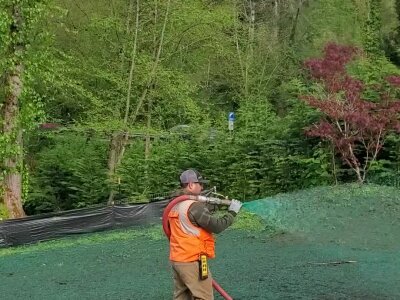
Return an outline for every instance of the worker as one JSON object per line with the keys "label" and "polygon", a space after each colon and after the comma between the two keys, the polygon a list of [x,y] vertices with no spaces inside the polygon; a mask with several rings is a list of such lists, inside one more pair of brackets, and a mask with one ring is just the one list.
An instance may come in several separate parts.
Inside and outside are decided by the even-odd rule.
{"label": "worker", "polygon": [[[193,200],[185,200],[175,205],[169,213],[168,218],[171,233],[170,238],[170,259],[173,271],[174,287],[173,300],[187,300],[191,299],[200,300],[214,300],[211,274],[208,267],[207,260],[215,257],[215,245],[213,233],[219,233],[229,227],[233,222],[242,205],[241,201],[232,200],[227,212],[224,216],[217,217],[212,215],[213,209],[206,203]],[[197,170],[190,169],[185,171],[180,175],[181,195],[200,195],[206,182]]]}

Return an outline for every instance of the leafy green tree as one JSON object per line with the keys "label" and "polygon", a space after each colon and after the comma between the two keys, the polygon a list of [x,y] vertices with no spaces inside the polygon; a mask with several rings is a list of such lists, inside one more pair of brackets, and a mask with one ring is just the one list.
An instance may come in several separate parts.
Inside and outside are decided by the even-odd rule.
{"label": "leafy green tree", "polygon": [[38,31],[39,26],[47,10],[48,5],[46,1],[26,1],[0,1],[0,36],[1,44],[0,53],[1,57],[0,62],[1,94],[1,115],[0,119],[2,123],[0,141],[1,189],[5,205],[8,210],[10,218],[17,218],[25,215],[22,205],[23,189],[24,155],[24,133],[32,129],[40,116],[41,108],[41,101],[40,97],[33,88],[35,79],[34,75],[38,69],[41,61],[47,52],[41,53],[40,45],[34,44],[38,40],[45,40],[46,33]]}

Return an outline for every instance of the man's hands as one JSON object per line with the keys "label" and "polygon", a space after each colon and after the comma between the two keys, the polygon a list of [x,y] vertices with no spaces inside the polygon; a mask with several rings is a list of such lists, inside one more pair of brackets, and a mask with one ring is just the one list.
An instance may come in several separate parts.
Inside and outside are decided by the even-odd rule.
{"label": "man's hands", "polygon": [[240,201],[236,200],[231,200],[231,203],[228,209],[230,211],[232,211],[236,213],[236,215],[239,211],[242,205],[242,203]]}

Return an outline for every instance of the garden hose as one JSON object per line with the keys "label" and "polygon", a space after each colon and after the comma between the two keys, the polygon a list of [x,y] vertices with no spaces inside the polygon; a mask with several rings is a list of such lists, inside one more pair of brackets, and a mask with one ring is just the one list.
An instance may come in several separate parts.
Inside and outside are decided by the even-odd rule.
{"label": "garden hose", "polygon": [[[168,204],[163,213],[162,224],[164,232],[169,240],[171,234],[169,226],[168,217],[169,213],[174,206],[182,201],[191,200],[212,204],[223,205],[230,205],[230,200],[225,200],[217,198],[201,196],[187,195],[182,195],[174,199]],[[213,278],[212,282],[212,286],[218,291],[223,298],[227,300],[234,300]]]}

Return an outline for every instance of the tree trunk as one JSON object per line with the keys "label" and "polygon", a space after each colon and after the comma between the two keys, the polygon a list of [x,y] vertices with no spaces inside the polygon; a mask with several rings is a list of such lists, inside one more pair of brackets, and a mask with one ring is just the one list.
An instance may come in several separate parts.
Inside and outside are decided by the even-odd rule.
{"label": "tree trunk", "polygon": [[357,158],[354,153],[352,146],[349,146],[350,158],[350,165],[356,173],[357,179],[360,184],[361,184],[365,181],[364,180],[361,168],[360,167],[359,162]]}
{"label": "tree trunk", "polygon": [[295,41],[296,33],[297,26],[299,17],[300,9],[300,5],[297,9],[296,14],[294,18],[293,24],[292,27],[290,34],[289,41],[289,45],[293,45]]}
{"label": "tree trunk", "polygon": [[[123,145],[125,138],[125,134],[121,133],[114,133],[111,138],[109,147],[109,151],[108,168],[109,172],[108,176],[111,184],[117,181],[114,178],[116,170],[119,164],[122,151],[123,151]],[[108,204],[109,205],[113,204],[114,199],[116,191],[112,188],[109,195]]]}
{"label": "tree trunk", "polygon": [[148,114],[147,119],[148,117],[147,124],[147,132],[145,140],[145,158],[146,162],[150,157],[151,145],[150,128],[151,130],[151,107],[152,103],[150,99],[149,101],[148,106],[149,107]]}
{"label": "tree trunk", "polygon": [[338,185],[337,170],[336,165],[335,154],[335,150],[333,146],[334,145],[331,145],[332,161],[332,170],[334,178],[335,184],[336,185]]}
{"label": "tree trunk", "polygon": [[249,2],[249,16],[248,23],[249,21],[248,28],[249,31],[248,36],[247,50],[246,56],[245,73],[244,88],[245,98],[247,98],[249,93],[249,74],[253,58],[254,48],[253,50],[254,45],[255,25],[255,3],[251,0]]}
{"label": "tree trunk", "polygon": [[279,17],[280,19],[279,10],[279,1],[277,0],[275,0],[271,3],[273,3],[273,30],[272,34],[274,43],[278,44],[279,42],[278,37],[279,39]]}
{"label": "tree trunk", "polygon": [[[110,145],[108,163],[108,176],[111,184],[115,183],[115,173],[118,166],[119,165],[125,150],[125,145],[128,139],[128,132],[122,133],[115,132],[112,136],[110,141]],[[123,122],[126,131],[127,130],[127,126],[131,103],[131,99],[132,83],[134,75],[136,64],[137,42],[138,38],[139,18],[140,1],[138,0],[136,2],[136,10],[134,42],[132,51],[131,55],[130,66],[130,70],[128,80],[128,84],[125,110]],[[115,195],[116,194],[115,190],[111,188],[107,204],[109,205],[113,204]],[[129,11],[128,16],[126,32],[129,33],[130,31],[130,21],[131,15]],[[122,69],[124,66],[124,54],[122,57]],[[133,0],[130,3],[130,8],[128,9],[133,9]],[[125,44],[124,47],[125,50]]]}
{"label": "tree trunk", "polygon": [[10,137],[10,146],[12,149],[11,153],[7,153],[4,159],[4,165],[6,173],[4,180],[4,192],[3,199],[9,213],[10,218],[18,218],[26,216],[22,206],[22,176],[20,170],[23,164],[22,147],[22,130],[19,123],[20,105],[19,101],[22,93],[23,85],[22,78],[24,67],[21,57],[24,51],[24,46],[17,40],[20,34],[23,21],[20,9],[17,5],[14,5],[12,11],[13,22],[10,28],[10,36],[13,40],[10,46],[10,55],[13,59],[13,63],[5,75],[5,89],[6,91],[3,109],[3,135]]}
{"label": "tree trunk", "polygon": [[150,97],[148,101],[147,120],[147,131],[145,139],[145,169],[144,173],[145,182],[148,187],[149,184],[149,162],[151,151],[151,139],[150,135],[151,125],[152,103],[152,98]]}

